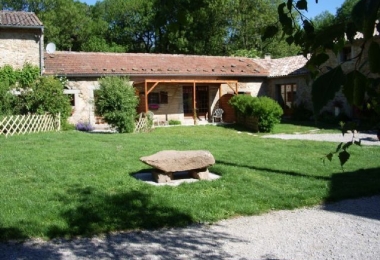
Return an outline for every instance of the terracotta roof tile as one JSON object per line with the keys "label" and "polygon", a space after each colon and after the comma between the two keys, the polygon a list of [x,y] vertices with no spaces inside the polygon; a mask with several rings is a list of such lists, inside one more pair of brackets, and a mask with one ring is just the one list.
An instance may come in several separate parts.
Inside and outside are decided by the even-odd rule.
{"label": "terracotta roof tile", "polygon": [[304,56],[300,55],[296,56],[294,56],[276,59],[255,59],[256,63],[257,62],[270,72],[268,76],[271,77],[276,77],[294,75],[306,74],[309,72],[308,71],[305,67],[307,60]]}
{"label": "terracotta roof tile", "polygon": [[42,27],[43,25],[42,23],[34,13],[30,12],[5,11],[0,11],[0,27],[15,27],[19,26],[22,27],[26,26],[35,27]]}
{"label": "terracotta roof tile", "polygon": [[96,77],[100,75],[147,75],[198,76],[268,76],[269,72],[256,61],[249,58],[210,56],[182,55],[160,54],[128,53],[102,53],[80,52],[64,52],[58,51],[53,54],[49,54],[45,53],[45,69],[44,74],[49,75],[55,75],[64,73],[68,76],[83,76]]}

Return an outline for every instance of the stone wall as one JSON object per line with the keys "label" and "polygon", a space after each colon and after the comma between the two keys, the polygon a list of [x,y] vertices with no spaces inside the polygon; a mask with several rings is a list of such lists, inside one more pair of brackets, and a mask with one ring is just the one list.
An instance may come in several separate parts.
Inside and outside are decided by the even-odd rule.
{"label": "stone wall", "polygon": [[307,108],[312,109],[311,96],[311,81],[309,77],[310,76],[303,75],[305,76],[296,76],[269,78],[267,84],[267,91],[268,96],[275,100],[278,100],[278,94],[279,94],[277,89],[279,85],[294,84],[298,85],[297,86],[297,96],[295,101],[295,105],[296,104],[304,103],[305,104]]}
{"label": "stone wall", "polygon": [[[71,79],[68,84],[68,88],[64,92],[75,96],[75,104],[72,115],[69,119],[70,123],[75,124],[79,122],[88,122],[94,125],[97,122],[94,111],[94,90],[98,88],[99,86],[97,79],[89,80],[91,79]],[[186,118],[185,118],[183,110],[183,87],[187,84],[176,84],[160,84],[155,87],[151,93],[159,93],[162,91],[167,92],[168,96],[168,104],[159,104],[159,108],[151,111],[155,114],[155,118],[161,121],[178,120],[184,122]],[[208,86],[208,93],[210,109],[206,116],[199,118],[203,121],[211,121],[213,111],[221,106],[220,102],[220,97],[225,97],[228,95],[233,95],[233,89],[226,84],[202,84]],[[253,96],[258,95],[262,90],[262,82],[256,81],[258,82],[247,82],[239,83],[239,89],[241,86],[243,90],[248,92]],[[138,113],[145,112],[145,97],[144,88],[141,84],[136,86],[136,92],[141,100],[137,109]],[[224,100],[225,115],[223,116],[227,122],[235,122],[235,112],[225,104],[229,101]]]}
{"label": "stone wall", "polygon": [[36,29],[24,30],[26,29],[17,29],[11,30],[7,29],[0,29],[0,67],[8,64],[15,68],[22,68],[25,63],[29,63],[39,67],[43,67],[42,62],[41,52],[43,49],[43,35],[41,35],[41,31]]}
{"label": "stone wall", "polygon": [[73,108],[72,115],[69,119],[69,123],[75,124],[79,122],[88,123],[95,125],[96,119],[95,121],[94,96],[94,90],[100,87],[97,80],[80,79],[78,80],[69,80],[68,86],[69,90],[64,91],[74,95],[75,101],[75,105]]}

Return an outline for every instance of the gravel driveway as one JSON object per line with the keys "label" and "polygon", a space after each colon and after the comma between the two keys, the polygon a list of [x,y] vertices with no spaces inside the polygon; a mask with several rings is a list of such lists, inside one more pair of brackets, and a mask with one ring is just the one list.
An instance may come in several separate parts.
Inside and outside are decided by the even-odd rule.
{"label": "gravel driveway", "polygon": [[[286,211],[276,211],[259,216],[242,217],[220,221],[212,225],[193,225],[185,228],[132,232],[121,232],[104,236],[71,240],[55,239],[47,242],[40,240],[29,240],[23,243],[12,242],[0,243],[0,259],[6,260],[21,259],[132,259],[346,259],[380,259],[380,195],[372,197],[342,201],[337,203],[308,208]],[[321,135],[303,135],[307,139],[319,136],[319,140],[339,142],[341,137],[328,134],[324,140]],[[368,145],[379,145],[380,142],[373,139],[373,135],[363,136]],[[266,137],[279,138],[272,135]]]}
{"label": "gravel driveway", "polygon": [[123,232],[100,237],[70,240],[55,239],[48,242],[37,240],[31,240],[24,243],[6,243],[0,244],[0,259],[6,260],[11,259],[346,259],[379,259],[380,253],[380,196],[343,201],[338,203],[309,208],[286,211],[277,211],[259,216],[243,217],[221,221],[211,225],[195,225],[185,228],[123,233]]}

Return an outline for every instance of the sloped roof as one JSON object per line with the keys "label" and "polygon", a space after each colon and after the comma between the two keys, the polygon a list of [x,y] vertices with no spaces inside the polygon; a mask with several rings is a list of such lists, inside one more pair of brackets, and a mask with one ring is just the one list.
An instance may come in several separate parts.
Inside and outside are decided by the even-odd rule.
{"label": "sloped roof", "polygon": [[38,27],[39,28],[43,26],[42,22],[41,22],[35,14],[31,12],[6,11],[1,11],[0,9],[0,27],[29,27],[34,28]]}
{"label": "sloped roof", "polygon": [[305,67],[307,60],[304,56],[300,55],[296,56],[294,56],[281,58],[277,59],[255,59],[255,61],[262,65],[263,67],[269,71],[269,77],[293,76],[298,75],[306,74],[309,72],[308,71]]}
{"label": "sloped roof", "polygon": [[131,53],[105,53],[83,52],[66,52],[58,51],[52,54],[45,53],[45,75],[57,75],[78,76],[97,77],[100,75],[128,75],[132,76],[136,75],[165,76],[248,76],[261,76],[268,77],[269,71],[250,58],[211,56],[183,55],[161,54]]}

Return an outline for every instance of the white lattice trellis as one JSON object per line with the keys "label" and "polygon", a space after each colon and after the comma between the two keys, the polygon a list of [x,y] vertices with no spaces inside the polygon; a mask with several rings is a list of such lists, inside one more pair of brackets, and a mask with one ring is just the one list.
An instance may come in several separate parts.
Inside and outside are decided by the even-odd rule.
{"label": "white lattice trellis", "polygon": [[5,135],[6,137],[15,135],[16,134],[22,134],[42,132],[53,131],[60,131],[60,113],[54,116],[49,114],[41,115],[29,115],[18,115],[8,116],[0,119],[0,135]]}

